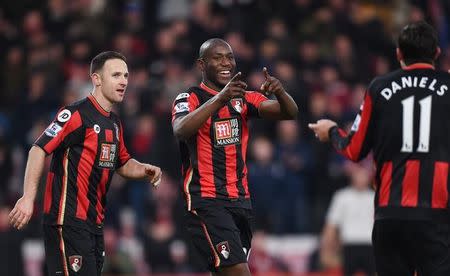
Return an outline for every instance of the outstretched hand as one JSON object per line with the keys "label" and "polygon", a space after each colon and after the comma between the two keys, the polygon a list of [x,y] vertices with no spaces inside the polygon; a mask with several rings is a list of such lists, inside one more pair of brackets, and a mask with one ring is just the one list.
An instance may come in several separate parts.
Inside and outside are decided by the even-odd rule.
{"label": "outstretched hand", "polygon": [[267,96],[273,94],[276,96],[283,92],[285,90],[284,89],[280,81],[276,78],[270,75],[266,67],[263,67],[263,72],[265,80],[263,84],[261,85],[260,90]]}
{"label": "outstretched hand", "polygon": [[332,127],[337,126],[336,122],[326,119],[322,119],[315,122],[317,123],[312,123],[308,124],[309,128],[314,131],[315,135],[321,142],[325,142],[329,141],[329,131]]}
{"label": "outstretched hand", "polygon": [[221,90],[217,96],[221,101],[221,102],[225,104],[234,98],[240,98],[244,97],[245,93],[245,89],[247,88],[247,84],[244,81],[240,80],[242,74],[243,73],[239,72],[237,74],[233,76],[226,86]]}
{"label": "outstretched hand", "polygon": [[162,173],[161,169],[159,167],[148,164],[145,164],[145,172],[148,177],[149,181],[154,187],[158,187],[161,181]]}

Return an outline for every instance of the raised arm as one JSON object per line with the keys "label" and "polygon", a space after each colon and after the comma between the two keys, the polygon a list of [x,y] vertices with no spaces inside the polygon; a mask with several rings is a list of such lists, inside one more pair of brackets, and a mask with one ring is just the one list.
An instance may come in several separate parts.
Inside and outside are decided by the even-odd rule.
{"label": "raised arm", "polygon": [[229,102],[232,98],[239,97],[244,97],[246,85],[246,83],[240,80],[241,73],[239,71],[219,93],[197,108],[194,111],[190,112],[189,99],[184,102],[176,103],[174,107],[174,114],[175,118],[173,122],[173,131],[176,137],[180,139],[187,139],[196,133],[200,127],[204,124],[211,115]]}
{"label": "raised arm", "polygon": [[265,82],[261,86],[261,91],[266,95],[274,94],[277,100],[269,100],[262,102],[259,106],[258,110],[261,117],[270,119],[285,120],[293,119],[297,118],[298,112],[298,106],[289,94],[285,90],[280,81],[276,78],[270,75],[269,74],[266,67],[263,68],[263,73],[265,77]]}

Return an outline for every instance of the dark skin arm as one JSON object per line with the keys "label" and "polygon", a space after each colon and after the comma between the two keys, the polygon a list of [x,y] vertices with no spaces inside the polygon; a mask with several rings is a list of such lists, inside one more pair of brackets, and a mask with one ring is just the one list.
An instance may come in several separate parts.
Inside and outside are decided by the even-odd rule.
{"label": "dark skin arm", "polygon": [[287,93],[279,80],[269,74],[266,67],[264,67],[263,71],[265,78],[265,82],[261,86],[261,90],[266,96],[273,94],[277,99],[277,101],[273,100],[268,100],[263,102],[259,107],[259,114],[262,118],[280,120],[285,120],[296,119],[298,113],[298,109],[297,105],[290,95]]}
{"label": "dark skin arm", "polygon": [[194,111],[185,116],[176,119],[173,123],[173,131],[176,137],[180,139],[187,139],[196,133],[201,126],[205,123],[210,116],[221,108],[233,98],[244,97],[245,91],[247,84],[240,80],[241,73],[239,71],[222,90],[216,95],[210,99]]}

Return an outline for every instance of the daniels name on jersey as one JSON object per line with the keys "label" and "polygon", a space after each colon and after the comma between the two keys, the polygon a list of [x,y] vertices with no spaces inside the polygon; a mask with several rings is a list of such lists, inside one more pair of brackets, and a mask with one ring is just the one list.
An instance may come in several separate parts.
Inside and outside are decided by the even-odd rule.
{"label": "daniels name on jersey", "polygon": [[393,95],[405,88],[422,88],[427,89],[433,92],[442,97],[448,89],[448,85],[438,83],[437,78],[430,78],[423,76],[403,76],[398,79],[391,82],[389,87],[382,89],[380,93],[386,100],[390,100]]}

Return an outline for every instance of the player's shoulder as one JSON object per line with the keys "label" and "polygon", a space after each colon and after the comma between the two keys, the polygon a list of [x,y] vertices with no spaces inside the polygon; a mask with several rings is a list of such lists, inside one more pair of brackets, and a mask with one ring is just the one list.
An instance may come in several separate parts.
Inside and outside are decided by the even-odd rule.
{"label": "player's shoulder", "polygon": [[61,123],[64,123],[68,121],[72,118],[73,118],[74,114],[81,113],[81,111],[86,102],[86,98],[75,102],[71,103],[60,108],[57,113],[56,116],[57,121]]}
{"label": "player's shoulder", "polygon": [[187,101],[193,94],[197,95],[202,93],[203,90],[199,87],[195,86],[193,86],[181,92],[175,97],[174,102],[185,101]]}
{"label": "player's shoulder", "polygon": [[389,83],[393,80],[397,78],[401,75],[403,74],[403,70],[399,69],[396,70],[392,71],[383,75],[378,76],[373,79],[370,83],[368,87],[369,92],[370,91],[377,91],[384,88]]}

